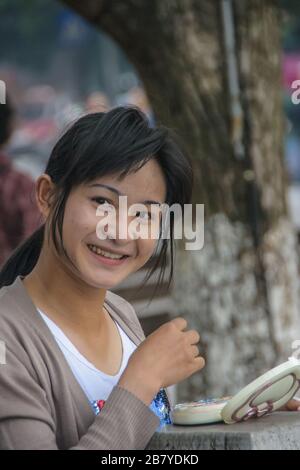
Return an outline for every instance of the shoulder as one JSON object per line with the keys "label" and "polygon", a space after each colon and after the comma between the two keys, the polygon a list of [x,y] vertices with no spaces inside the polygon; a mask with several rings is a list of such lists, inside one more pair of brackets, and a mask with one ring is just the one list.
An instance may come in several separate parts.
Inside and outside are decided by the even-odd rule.
{"label": "shoulder", "polygon": [[[30,323],[22,311],[22,310],[18,304],[18,298],[11,295],[10,286],[0,288],[0,339],[2,350],[4,347],[6,358],[6,365],[5,372],[13,371],[12,364],[14,364],[14,373],[16,377],[22,369],[26,368],[30,372],[32,376],[35,375],[32,365],[32,358],[36,353],[36,344],[35,335]],[[0,374],[1,378],[2,381],[2,374]]]}
{"label": "shoulder", "polygon": [[24,329],[27,330],[26,322],[19,305],[18,300],[18,296],[14,291],[14,295],[11,295],[11,286],[5,286],[0,289],[0,336],[5,336],[6,339],[13,337],[19,337]]}
{"label": "shoulder", "polygon": [[9,294],[9,287],[5,286],[0,289],[0,322],[1,322],[8,317],[6,316],[11,316],[12,312],[14,308],[13,303],[14,305],[14,299]]}
{"label": "shoulder", "polygon": [[30,345],[35,341],[37,337],[43,337],[43,335],[39,333],[39,324],[34,320],[39,318],[35,311],[34,306],[22,288],[19,284],[15,282],[11,285],[0,288],[0,333],[1,339],[9,342],[16,343],[22,350],[25,345]]}

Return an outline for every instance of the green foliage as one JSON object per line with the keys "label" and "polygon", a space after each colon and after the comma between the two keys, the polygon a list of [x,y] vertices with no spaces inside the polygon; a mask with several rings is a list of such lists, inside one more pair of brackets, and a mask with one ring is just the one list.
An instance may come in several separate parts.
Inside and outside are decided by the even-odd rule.
{"label": "green foliage", "polygon": [[13,62],[19,65],[42,67],[46,60],[48,55],[55,49],[58,29],[58,20],[59,14],[63,11],[63,7],[56,0],[0,0],[0,16],[1,20],[0,39],[0,62]]}

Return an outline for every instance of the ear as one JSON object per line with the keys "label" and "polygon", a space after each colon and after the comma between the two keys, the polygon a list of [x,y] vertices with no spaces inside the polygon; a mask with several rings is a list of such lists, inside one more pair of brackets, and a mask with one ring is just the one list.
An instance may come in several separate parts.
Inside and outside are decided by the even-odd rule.
{"label": "ear", "polygon": [[54,183],[52,182],[51,177],[47,174],[43,173],[43,174],[39,176],[36,182],[36,192],[35,194],[38,207],[45,221],[47,219],[51,210],[53,203],[53,198],[55,187]]}

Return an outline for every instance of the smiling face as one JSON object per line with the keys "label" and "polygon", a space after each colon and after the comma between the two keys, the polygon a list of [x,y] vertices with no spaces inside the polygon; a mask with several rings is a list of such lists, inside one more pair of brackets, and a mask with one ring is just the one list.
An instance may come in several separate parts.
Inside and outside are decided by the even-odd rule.
{"label": "smiling face", "polygon": [[[165,203],[166,193],[166,183],[162,169],[155,160],[151,159],[140,169],[127,175],[123,179],[119,179],[119,175],[109,175],[97,178],[93,181],[76,187],[70,194],[66,203],[63,226],[63,241],[65,249],[77,269],[76,276],[80,276],[83,281],[92,286],[108,289],[122,282],[127,276],[141,268],[149,260],[155,249],[158,240],[150,237],[135,239],[129,230],[125,230],[125,236],[119,237],[119,214],[121,210],[119,194],[127,196],[127,210],[132,204],[143,203],[150,215],[151,206],[149,201],[155,201],[161,204]],[[97,235],[97,225],[105,215],[99,216],[96,212],[104,203],[108,203],[116,209],[116,236],[112,238],[100,239]],[[139,223],[144,226],[150,224],[151,219],[147,220],[147,212],[131,214],[122,212],[122,221],[127,220],[127,225],[132,227],[132,222]],[[120,255],[126,255],[125,259],[117,260],[101,256],[96,247],[111,253],[114,257]],[[65,264],[65,267],[76,273],[69,260],[58,259]],[[154,215],[154,226],[159,232],[160,215]]]}

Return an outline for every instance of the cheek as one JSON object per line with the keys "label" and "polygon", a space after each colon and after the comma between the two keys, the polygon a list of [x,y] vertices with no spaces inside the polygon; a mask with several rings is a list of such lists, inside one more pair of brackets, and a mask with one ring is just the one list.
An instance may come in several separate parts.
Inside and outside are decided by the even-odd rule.
{"label": "cheek", "polygon": [[68,211],[66,211],[64,219],[64,233],[66,236],[66,240],[73,241],[78,240],[79,242],[83,240],[96,229],[96,221],[94,216],[87,211],[77,209],[79,208],[74,208],[70,207]]}
{"label": "cheek", "polygon": [[145,239],[143,240],[139,240],[138,243],[138,251],[139,255],[138,257],[142,264],[146,263],[151,256],[155,250],[157,240],[153,239]]}

